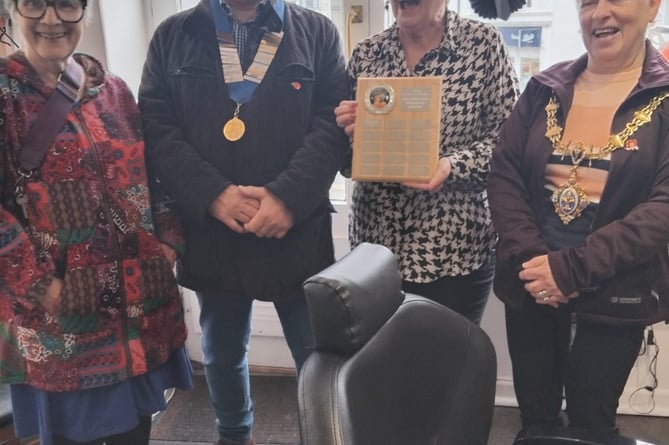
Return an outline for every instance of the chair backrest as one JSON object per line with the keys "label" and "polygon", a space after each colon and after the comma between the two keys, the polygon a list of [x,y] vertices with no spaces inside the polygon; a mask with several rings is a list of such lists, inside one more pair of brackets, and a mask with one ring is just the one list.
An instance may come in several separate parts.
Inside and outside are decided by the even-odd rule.
{"label": "chair backrest", "polygon": [[314,351],[304,364],[299,377],[298,398],[302,445],[440,445],[451,444],[486,445],[492,420],[496,378],[496,361],[494,349],[487,335],[464,317],[436,303],[418,296],[403,295],[396,259],[387,248],[364,243],[332,266],[306,281],[304,285],[314,336]]}

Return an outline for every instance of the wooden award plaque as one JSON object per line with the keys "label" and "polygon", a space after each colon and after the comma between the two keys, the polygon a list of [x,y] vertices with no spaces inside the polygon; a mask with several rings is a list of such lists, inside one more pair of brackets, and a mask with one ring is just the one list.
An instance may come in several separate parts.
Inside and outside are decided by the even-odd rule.
{"label": "wooden award plaque", "polygon": [[356,99],[357,103],[355,130],[353,142],[352,179],[359,181],[398,182],[429,182],[437,168],[439,153],[441,109],[441,77],[401,77],[399,78],[358,78]]}

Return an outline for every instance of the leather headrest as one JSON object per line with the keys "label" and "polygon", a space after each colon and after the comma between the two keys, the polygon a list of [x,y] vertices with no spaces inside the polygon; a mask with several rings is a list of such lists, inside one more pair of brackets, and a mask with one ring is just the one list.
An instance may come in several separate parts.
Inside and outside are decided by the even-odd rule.
{"label": "leather headrest", "polygon": [[394,254],[384,246],[373,244],[363,243],[330,267],[306,280],[303,285],[309,309],[314,339],[314,349],[347,355],[351,355],[362,347],[397,310],[405,297],[401,289],[401,277]]}

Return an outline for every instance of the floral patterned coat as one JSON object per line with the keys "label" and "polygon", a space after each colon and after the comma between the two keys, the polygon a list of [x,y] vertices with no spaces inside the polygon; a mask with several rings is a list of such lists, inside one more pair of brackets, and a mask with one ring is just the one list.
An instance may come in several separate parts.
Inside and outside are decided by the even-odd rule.
{"label": "floral patterned coat", "polygon": [[[53,90],[40,79],[20,51],[6,59],[0,59],[0,382],[25,383],[46,391],[68,391],[109,385],[143,373],[164,363],[172,352],[184,343],[186,335],[181,300],[170,265],[163,253],[154,229],[154,216],[163,242],[180,249],[178,227],[165,206],[156,204],[151,208],[139,112],[131,93],[123,81],[105,72],[99,63],[88,56],[78,55],[74,58],[86,71],[85,96],[73,109],[46,155],[36,177],[28,181],[25,187],[29,200],[25,214],[15,202],[17,155],[33,123]],[[46,291],[55,276],[65,283],[58,298],[46,298]]]}

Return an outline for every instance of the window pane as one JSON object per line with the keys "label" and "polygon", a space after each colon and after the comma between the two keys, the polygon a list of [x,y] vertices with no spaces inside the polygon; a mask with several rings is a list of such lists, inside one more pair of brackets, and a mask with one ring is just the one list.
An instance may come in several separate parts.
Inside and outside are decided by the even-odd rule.
{"label": "window pane", "polygon": [[330,198],[333,202],[337,204],[341,204],[346,203],[347,199],[347,186],[348,184],[347,179],[339,174],[337,174],[330,190]]}

